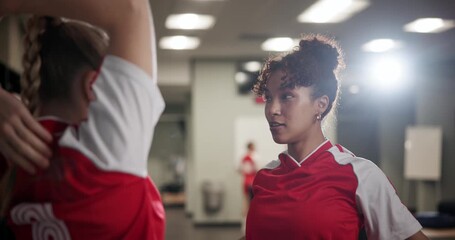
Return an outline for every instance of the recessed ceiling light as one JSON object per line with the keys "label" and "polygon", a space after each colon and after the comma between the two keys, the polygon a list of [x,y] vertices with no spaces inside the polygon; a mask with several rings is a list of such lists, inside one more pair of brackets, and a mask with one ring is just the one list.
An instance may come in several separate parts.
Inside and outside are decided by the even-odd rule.
{"label": "recessed ceiling light", "polygon": [[368,0],[319,0],[303,12],[297,18],[299,22],[320,23],[335,23],[344,21],[348,19],[357,13],[369,6]]}
{"label": "recessed ceiling light", "polygon": [[455,27],[455,21],[453,20],[446,20],[439,18],[421,18],[407,24],[403,27],[405,31],[409,32],[430,33],[438,33],[449,30],[450,29],[454,27]]}
{"label": "recessed ceiling light", "polygon": [[200,42],[199,38],[194,37],[182,36],[169,36],[167,37],[162,37],[160,40],[159,44],[160,48],[164,49],[181,50],[195,49],[199,46]]}
{"label": "recessed ceiling light", "polygon": [[235,75],[235,81],[239,84],[243,84],[247,82],[249,78],[248,74],[247,74],[243,72],[237,72]]}
{"label": "recessed ceiling light", "polygon": [[250,72],[256,72],[260,71],[260,70],[262,66],[262,64],[260,62],[256,61],[251,61],[244,63],[243,66],[244,69]]}
{"label": "recessed ceiling light", "polygon": [[213,16],[209,15],[203,15],[191,13],[185,13],[183,14],[172,14],[167,17],[165,24],[167,28],[172,29],[185,29],[189,30],[200,29],[207,29],[212,28],[215,22],[215,18]]}
{"label": "recessed ceiling light", "polygon": [[295,45],[295,41],[291,38],[285,37],[280,37],[276,38],[270,38],[263,42],[261,46],[262,50],[267,51],[288,51],[292,49]]}
{"label": "recessed ceiling light", "polygon": [[362,46],[362,50],[368,52],[373,52],[377,53],[390,51],[391,50],[396,49],[402,46],[402,43],[398,41],[391,39],[376,39],[366,43]]}

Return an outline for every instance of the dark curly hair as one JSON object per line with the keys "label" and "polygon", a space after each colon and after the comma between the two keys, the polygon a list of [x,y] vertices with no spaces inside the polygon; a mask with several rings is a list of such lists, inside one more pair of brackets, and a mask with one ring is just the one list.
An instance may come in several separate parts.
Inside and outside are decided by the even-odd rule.
{"label": "dark curly hair", "polygon": [[282,87],[290,88],[294,88],[298,86],[313,88],[313,99],[326,95],[329,97],[329,104],[327,110],[322,115],[322,119],[329,113],[336,102],[339,89],[338,76],[339,71],[344,68],[343,55],[341,49],[336,41],[332,38],[319,34],[308,34],[301,37],[299,44],[290,52],[280,55],[270,57],[265,63],[253,87],[252,91],[259,96],[263,95],[269,79],[273,72],[279,70],[283,71],[284,75],[282,79]]}

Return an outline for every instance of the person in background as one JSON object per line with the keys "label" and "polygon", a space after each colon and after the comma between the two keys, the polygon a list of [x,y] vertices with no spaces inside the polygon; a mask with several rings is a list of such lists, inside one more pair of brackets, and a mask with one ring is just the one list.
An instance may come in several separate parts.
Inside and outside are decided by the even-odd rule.
{"label": "person in background", "polygon": [[334,40],[322,35],[309,34],[302,37],[298,46],[288,53],[271,57],[265,64],[252,90],[265,99],[265,114],[274,141],[279,144],[287,144],[287,151],[279,154],[278,159],[271,162],[258,172],[253,183],[253,196],[247,217],[246,240],[305,239],[358,239],[359,232],[364,228],[369,240],[428,239],[421,231],[421,225],[401,202],[394,188],[381,170],[370,161],[356,156],[345,148],[326,139],[321,128],[321,123],[330,112],[335,110],[339,89],[338,72],[344,66],[340,47]]}
{"label": "person in background", "polygon": [[[156,82],[156,55],[153,23],[149,1],[145,0],[65,0],[0,0],[0,16],[25,13],[33,14],[27,24],[22,85],[22,99],[29,112],[11,95],[0,89],[0,151],[2,156],[0,160],[2,217],[10,232],[4,231],[1,239],[34,239],[164,239],[165,215],[159,193],[147,173],[147,160],[155,126],[164,108],[164,102]],[[38,125],[31,116],[30,112],[40,121]]]}
{"label": "person in background", "polygon": [[[255,151],[255,146],[253,142],[247,142],[247,152],[241,160],[239,168],[239,171],[243,178],[243,197],[244,195],[242,215],[246,217],[251,199],[253,198],[252,186],[257,170],[257,155]],[[242,228],[244,231],[245,224],[242,224]]]}

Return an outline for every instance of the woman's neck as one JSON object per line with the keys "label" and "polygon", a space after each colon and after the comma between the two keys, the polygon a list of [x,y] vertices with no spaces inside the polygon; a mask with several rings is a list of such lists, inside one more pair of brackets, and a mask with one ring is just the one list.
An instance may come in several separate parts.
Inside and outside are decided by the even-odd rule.
{"label": "woman's neck", "polygon": [[320,145],[326,140],[323,133],[321,128],[320,127],[315,129],[311,132],[305,137],[301,140],[297,142],[288,144],[288,154],[294,158],[295,160],[300,161],[304,159]]}
{"label": "woman's neck", "polygon": [[52,101],[44,103],[40,106],[38,113],[39,118],[40,117],[45,116],[55,116],[59,118],[68,123],[75,124],[79,123],[81,121],[81,117],[80,117],[76,108],[67,103],[64,103],[56,101]]}

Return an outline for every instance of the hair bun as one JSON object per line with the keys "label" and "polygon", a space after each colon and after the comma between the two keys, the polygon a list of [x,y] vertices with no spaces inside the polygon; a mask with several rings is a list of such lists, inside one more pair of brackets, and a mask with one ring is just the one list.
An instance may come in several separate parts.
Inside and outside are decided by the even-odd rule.
{"label": "hair bun", "polygon": [[299,47],[298,52],[303,55],[314,59],[323,65],[322,68],[325,69],[330,69],[333,71],[337,70],[338,67],[342,67],[343,63],[341,50],[335,41],[332,39],[323,35],[309,35],[302,38],[299,43]]}

